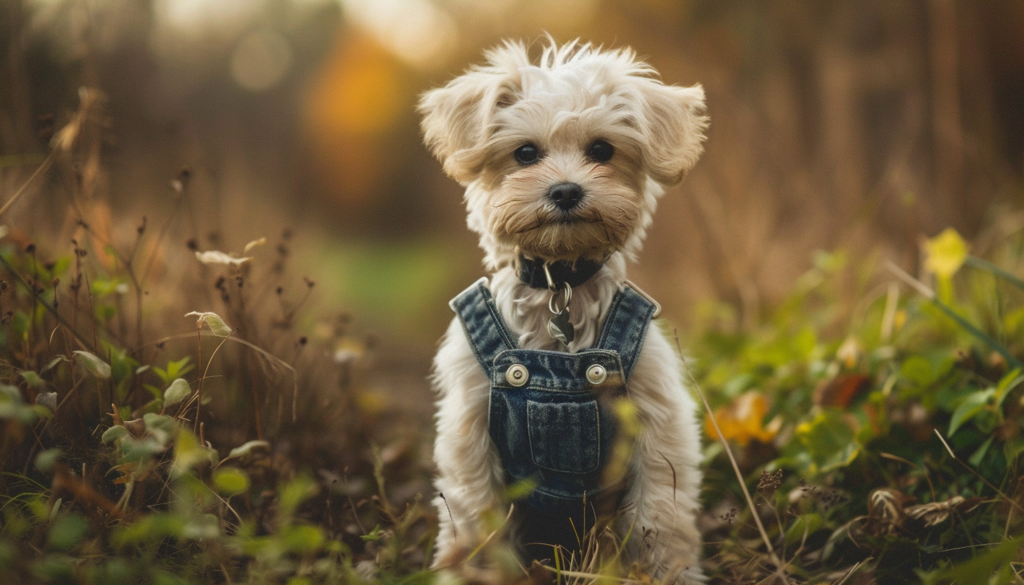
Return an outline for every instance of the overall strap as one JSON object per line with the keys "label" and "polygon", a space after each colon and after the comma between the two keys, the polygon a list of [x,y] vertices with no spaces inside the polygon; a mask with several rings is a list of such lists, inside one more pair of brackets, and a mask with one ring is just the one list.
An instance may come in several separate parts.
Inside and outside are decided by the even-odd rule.
{"label": "overall strap", "polygon": [[490,377],[495,358],[500,352],[517,348],[517,342],[499,315],[492,296],[487,286],[487,277],[482,277],[448,303],[453,311],[458,315],[475,356]]}
{"label": "overall strap", "polygon": [[658,311],[659,307],[627,282],[615,296],[610,307],[596,347],[600,349],[614,350],[619,354],[623,367],[623,375],[627,381],[637,361],[651,320]]}

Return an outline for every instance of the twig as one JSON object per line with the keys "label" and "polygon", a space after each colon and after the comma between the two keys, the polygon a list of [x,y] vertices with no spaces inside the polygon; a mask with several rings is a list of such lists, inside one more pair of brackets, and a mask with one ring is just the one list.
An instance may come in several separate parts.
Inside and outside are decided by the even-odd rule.
{"label": "twig", "polygon": [[91,352],[95,353],[94,345],[90,343],[80,334],[59,314],[55,308],[45,301],[13,267],[6,259],[0,256],[0,262],[27,291],[49,312],[53,315],[58,322],[71,332],[80,343]]}
{"label": "twig", "polygon": [[[674,332],[678,355],[688,377],[702,401],[709,418],[724,449],[729,459],[759,532],[766,547],[770,558],[777,568],[781,570],[784,566],[776,554],[765,529],[762,523],[731,448],[721,431],[715,416],[706,397],[688,366],[682,352],[677,330]],[[789,581],[783,570],[779,575],[783,582],[788,584]]]}
{"label": "twig", "polygon": [[27,187],[31,184],[51,167],[53,163],[56,150],[51,152],[24,184],[19,189],[0,209],[0,218],[2,218],[6,213],[22,196],[27,191]]}
{"label": "twig", "polygon": [[910,286],[928,299],[933,300],[936,296],[935,292],[923,283],[906,272],[897,265],[891,261],[887,261],[886,267],[905,283]]}
{"label": "twig", "polygon": [[[224,344],[231,338],[231,333],[227,337],[223,337],[221,341],[208,358],[206,365],[198,382],[198,389],[196,394],[197,408],[196,420],[194,422],[194,430],[196,424],[199,424],[199,417],[202,399],[202,392],[204,381],[209,377],[208,373],[214,358]],[[181,414],[187,411],[191,400],[180,409]],[[200,342],[200,359],[199,363],[201,368],[201,339]]]}
{"label": "twig", "polygon": [[839,581],[834,584],[836,585],[843,585],[849,578],[855,572],[859,569],[862,564],[873,558],[874,557],[869,557],[869,558],[858,562],[848,570],[844,576]]}
{"label": "twig", "polygon": [[673,506],[677,505],[676,504],[677,490],[677,475],[674,466],[668,458],[660,451],[657,452],[659,453],[669,466],[672,472],[673,486]]}
{"label": "twig", "polygon": [[1024,508],[1013,499],[1008,496],[997,487],[990,482],[983,476],[956,456],[946,441],[942,436],[938,429],[933,429],[936,435],[942,443],[952,458],[978,478],[986,485],[1007,501],[1013,507],[1024,512]]}
{"label": "twig", "polygon": [[453,535],[457,540],[457,528],[447,500],[442,492],[438,492],[440,497],[444,503],[448,512],[453,531]]}
{"label": "twig", "polygon": [[489,543],[502,527],[504,527],[509,521],[515,508],[514,503],[509,505],[509,510],[502,525],[497,528],[490,533],[488,535],[468,556],[465,560],[467,563]]}
{"label": "twig", "polygon": [[[203,375],[199,380],[199,384],[197,392],[198,396],[196,417],[194,424],[193,430],[194,432],[198,424],[201,412],[202,394],[203,383],[205,376],[205,370]],[[197,329],[197,344],[198,356],[197,367],[202,369],[202,346],[201,323]]]}

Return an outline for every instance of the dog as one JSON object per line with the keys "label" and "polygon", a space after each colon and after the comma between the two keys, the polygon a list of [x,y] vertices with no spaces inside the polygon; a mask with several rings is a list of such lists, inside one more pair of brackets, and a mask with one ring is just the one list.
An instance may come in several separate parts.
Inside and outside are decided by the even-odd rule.
{"label": "dog", "polygon": [[[487,518],[511,518],[514,545],[524,558],[552,558],[554,543],[577,554],[583,531],[603,522],[620,537],[624,560],[663,582],[701,583],[699,513],[701,443],[695,404],[683,380],[684,365],[664,333],[648,322],[660,309],[648,296],[626,280],[627,263],[635,261],[664,188],[680,182],[702,154],[706,125],[703,88],[666,85],[631,49],[609,50],[576,41],[560,46],[549,37],[536,64],[524,43],[508,41],[484,54],[487,62],[422,95],[418,106],[425,143],[449,176],[464,186],[469,228],[478,235],[488,275],[451,302],[456,315],[439,345],[431,377],[437,398],[435,459],[439,529],[434,568],[454,567],[488,538]],[[533,488],[528,497],[513,496],[515,486]]]}

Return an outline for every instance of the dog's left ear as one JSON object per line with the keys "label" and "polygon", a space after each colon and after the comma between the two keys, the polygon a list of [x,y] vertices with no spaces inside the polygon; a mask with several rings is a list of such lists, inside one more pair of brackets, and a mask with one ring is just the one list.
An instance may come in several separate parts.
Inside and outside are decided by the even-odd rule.
{"label": "dog's left ear", "polygon": [[695,164],[703,150],[704,132],[708,125],[708,119],[705,113],[703,88],[699,85],[689,87],[667,86],[650,78],[643,84],[642,93],[644,100],[643,110],[646,121],[646,149],[644,156],[649,175],[656,181],[664,185],[677,184]]}

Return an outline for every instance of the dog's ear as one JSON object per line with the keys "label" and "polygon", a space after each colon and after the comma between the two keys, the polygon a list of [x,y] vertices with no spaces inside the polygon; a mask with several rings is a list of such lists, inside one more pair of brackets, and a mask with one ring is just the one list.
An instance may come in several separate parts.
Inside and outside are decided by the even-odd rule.
{"label": "dog's ear", "polygon": [[509,42],[487,53],[488,65],[474,68],[440,88],[425,92],[419,101],[418,110],[423,117],[421,125],[426,145],[441,162],[446,173],[462,184],[467,184],[480,174],[486,161],[485,143],[488,137],[490,123],[495,111],[513,104],[521,95],[520,68],[530,64],[524,45]]}
{"label": "dog's ear", "polygon": [[644,155],[648,173],[654,180],[664,185],[672,185],[681,181],[689,169],[693,167],[703,150],[704,132],[709,122],[705,113],[703,88],[699,85],[688,87],[668,86],[649,78],[643,85],[641,92],[644,100],[643,111],[645,122],[646,145]]}

